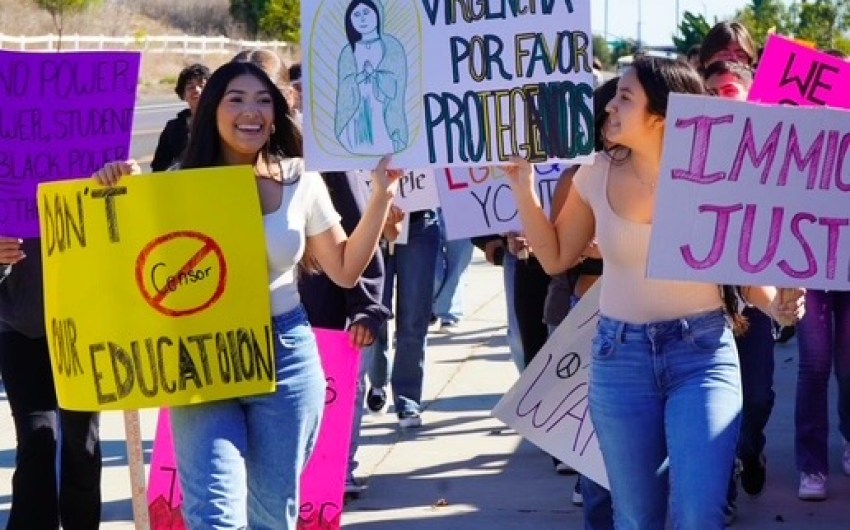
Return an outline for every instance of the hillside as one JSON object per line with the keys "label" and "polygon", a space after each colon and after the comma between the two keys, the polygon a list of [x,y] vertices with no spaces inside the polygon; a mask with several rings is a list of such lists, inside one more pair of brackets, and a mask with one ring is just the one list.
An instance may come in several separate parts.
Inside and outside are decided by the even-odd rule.
{"label": "hillside", "polygon": [[[103,0],[98,6],[80,14],[67,16],[64,24],[63,33],[67,35],[141,36],[146,35],[196,35],[241,37],[241,30],[232,20],[228,12],[229,0]],[[203,57],[178,54],[158,55],[148,57],[143,56],[140,86],[143,92],[167,92],[171,90],[181,67],[196,62],[203,62],[211,67],[216,67],[230,58],[207,55]],[[51,17],[29,0],[0,0],[0,33],[13,36],[34,36],[56,33]]]}

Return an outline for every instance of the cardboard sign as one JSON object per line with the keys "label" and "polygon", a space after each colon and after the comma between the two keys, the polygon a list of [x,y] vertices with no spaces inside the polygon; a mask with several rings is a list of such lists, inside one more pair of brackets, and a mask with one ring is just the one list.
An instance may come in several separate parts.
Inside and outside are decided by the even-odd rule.
{"label": "cardboard sign", "polygon": [[[510,232],[521,232],[522,228],[514,197],[503,171],[499,166],[487,168],[463,169],[456,168],[437,171],[436,178],[440,201],[446,226],[447,239],[452,240],[492,234],[502,234]],[[545,212],[549,214],[555,188],[562,172],[569,166],[561,164],[543,164],[534,166],[538,193]]]}
{"label": "cardboard sign", "polygon": [[39,232],[35,191],[40,182],[87,177],[109,161],[127,159],[129,155],[140,55],[136,52],[89,52],[53,53],[13,52],[0,50],[0,186],[0,224],[5,235],[27,238],[36,237]]}
{"label": "cardboard sign", "polygon": [[264,231],[253,171],[246,166],[183,171],[149,176],[124,177],[118,186],[103,189],[90,179],[40,184],[38,194],[44,274],[46,322],[54,377],[60,406],[72,410],[122,410],[179,405],[269,392],[273,389],[274,363]]}
{"label": "cardboard sign", "polygon": [[752,101],[807,106],[828,106],[840,108],[850,108],[850,93],[846,89],[850,81],[850,64],[840,58],[818,51],[800,43],[775,35],[770,35],[760,61],[748,99]]}
{"label": "cardboard sign", "polygon": [[383,154],[394,154],[394,167],[411,168],[477,167],[504,163],[514,153],[533,162],[574,159],[594,151],[592,47],[589,1],[547,0],[540,2],[517,2],[374,0],[373,6],[352,0],[325,0],[302,3],[302,48],[308,51],[304,58],[304,120],[306,164],[309,169],[326,170],[371,169]]}
{"label": "cardboard sign", "polygon": [[596,331],[599,314],[599,302],[600,282],[597,282],[582,298],[552,335],[519,379],[494,408],[493,415],[544,450],[604,487],[608,487],[608,480],[588,406],[588,380],[591,361],[591,344]]}
{"label": "cardboard sign", "polygon": [[649,254],[648,275],[653,278],[745,285],[768,285],[850,291],[850,152],[850,115],[844,111],[822,108],[772,107],[715,98],[672,94],[668,108],[664,152]]}
{"label": "cardboard sign", "polygon": [[298,525],[299,530],[336,530],[340,528],[343,506],[344,486],[347,471],[354,410],[356,397],[356,387],[360,363],[360,351],[352,346],[348,332],[322,329],[315,329],[324,372],[327,380],[327,389],[324,413],[317,445],[301,478],[302,487]]}
{"label": "cardboard sign", "polygon": [[[436,209],[439,205],[439,198],[434,170],[426,168],[418,170],[406,170],[399,182],[398,191],[393,201],[395,205],[405,212],[410,212],[429,209]],[[358,171],[357,173],[363,188],[367,190],[371,190],[371,171]],[[367,196],[371,191],[365,191]]]}
{"label": "cardboard sign", "polygon": [[[352,423],[355,403],[357,378],[359,374],[360,351],[350,345],[350,339],[347,332],[314,328],[327,385],[325,407],[317,444],[301,479],[301,500],[298,524],[299,530],[335,530],[340,528],[345,479],[347,470]],[[168,410],[161,410],[154,442],[148,493],[151,516],[151,530],[181,530],[186,527],[180,511],[183,496],[176,472],[177,464]]]}

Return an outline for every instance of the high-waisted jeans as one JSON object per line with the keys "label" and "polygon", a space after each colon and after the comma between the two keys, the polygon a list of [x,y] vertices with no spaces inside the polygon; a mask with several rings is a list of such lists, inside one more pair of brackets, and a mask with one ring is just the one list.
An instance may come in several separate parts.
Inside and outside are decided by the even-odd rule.
{"label": "high-waisted jeans", "polygon": [[273,328],[276,335],[276,391],[271,394],[172,408],[172,422],[181,484],[184,494],[183,511],[188,527],[193,530],[223,529],[280,530],[295,530],[299,511],[299,479],[316,441],[323,411],[326,386],[315,339],[303,309],[299,308],[273,318]]}
{"label": "high-waisted jeans", "polygon": [[687,318],[636,325],[601,316],[593,348],[589,395],[590,410],[610,482],[614,508],[615,525],[618,530],[664,530],[669,496],[674,527],[679,530],[721,530],[725,527],[723,511],[738,439],[742,403],[740,369],[731,330],[723,312],[719,310]]}

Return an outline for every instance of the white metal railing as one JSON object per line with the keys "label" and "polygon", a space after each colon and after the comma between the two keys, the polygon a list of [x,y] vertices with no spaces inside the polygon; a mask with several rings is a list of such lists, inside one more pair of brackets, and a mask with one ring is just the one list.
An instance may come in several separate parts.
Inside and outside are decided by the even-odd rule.
{"label": "white metal railing", "polygon": [[[156,53],[169,53],[191,55],[230,54],[246,48],[264,48],[286,55],[294,53],[293,44],[285,41],[257,41],[237,40],[219,36],[212,37],[200,36],[150,36],[146,35],[114,37],[106,36],[90,36],[71,34],[62,36],[62,49],[66,51],[130,49]],[[16,37],[0,33],[0,49],[15,50],[50,51],[58,49],[59,37],[53,34],[28,37],[24,36]]]}

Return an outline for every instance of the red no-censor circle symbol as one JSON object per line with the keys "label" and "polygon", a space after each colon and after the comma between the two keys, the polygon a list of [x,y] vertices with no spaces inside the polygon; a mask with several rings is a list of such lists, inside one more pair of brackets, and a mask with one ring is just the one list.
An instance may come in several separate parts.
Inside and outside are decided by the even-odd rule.
{"label": "red no-censor circle symbol", "polygon": [[[192,315],[203,311],[213,306],[221,297],[227,284],[227,266],[221,247],[210,237],[202,233],[191,231],[177,231],[156,238],[144,247],[136,260],[135,277],[137,285],[145,301],[155,310],[165,315],[175,317]],[[187,298],[185,293],[198,285],[204,285],[202,289],[194,289]],[[171,258],[169,263],[159,260],[165,253]],[[202,264],[211,262],[211,266],[198,268]],[[189,258],[175,258],[183,254]]]}

